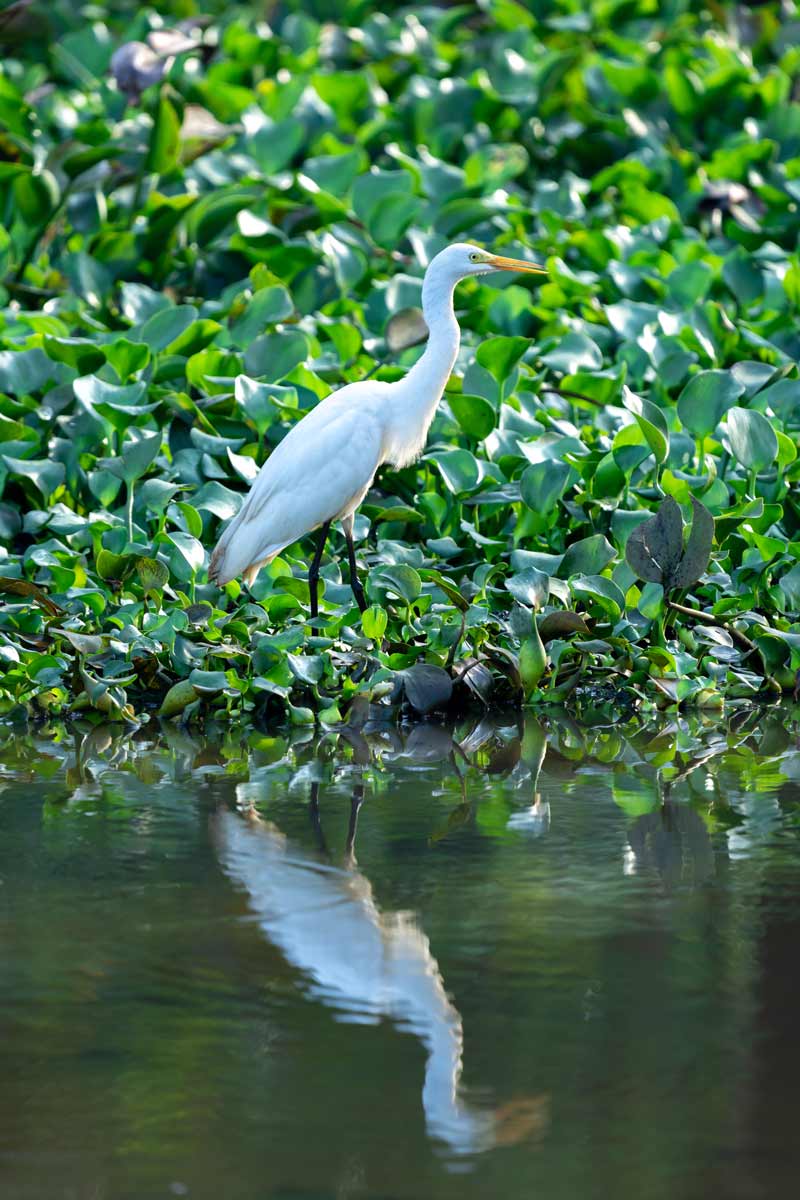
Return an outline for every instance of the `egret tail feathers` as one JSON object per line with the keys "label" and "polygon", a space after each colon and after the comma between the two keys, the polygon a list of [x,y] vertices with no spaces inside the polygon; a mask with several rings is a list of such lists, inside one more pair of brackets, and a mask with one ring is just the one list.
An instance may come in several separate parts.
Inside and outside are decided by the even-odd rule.
{"label": "egret tail feathers", "polygon": [[249,546],[238,547],[238,554],[231,544],[227,529],[212,554],[208,570],[208,580],[222,587],[240,575],[249,587],[254,581],[259,570],[273,559],[281,547],[272,546],[260,549],[254,554],[255,547]]}

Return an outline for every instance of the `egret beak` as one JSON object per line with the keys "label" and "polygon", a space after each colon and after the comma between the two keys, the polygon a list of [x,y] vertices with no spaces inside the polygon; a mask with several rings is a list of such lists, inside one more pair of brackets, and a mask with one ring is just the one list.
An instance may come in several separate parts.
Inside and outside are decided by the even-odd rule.
{"label": "egret beak", "polygon": [[488,264],[493,269],[507,271],[531,273],[541,275],[547,275],[548,273],[546,268],[537,264],[522,260],[501,256],[493,255],[488,258]]}

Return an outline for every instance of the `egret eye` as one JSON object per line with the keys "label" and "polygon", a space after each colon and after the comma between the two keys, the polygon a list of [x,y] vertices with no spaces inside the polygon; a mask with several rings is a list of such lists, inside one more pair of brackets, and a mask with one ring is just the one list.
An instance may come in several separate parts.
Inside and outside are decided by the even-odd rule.
{"label": "egret eye", "polygon": [[470,260],[477,263],[481,261],[481,256],[477,253],[470,253]]}

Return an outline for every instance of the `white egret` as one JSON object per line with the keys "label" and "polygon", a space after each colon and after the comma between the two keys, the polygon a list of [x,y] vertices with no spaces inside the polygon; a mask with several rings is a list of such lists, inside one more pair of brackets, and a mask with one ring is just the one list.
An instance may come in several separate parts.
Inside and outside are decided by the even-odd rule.
{"label": "white egret", "polygon": [[428,1132],[456,1155],[475,1154],[492,1146],[503,1127],[495,1114],[471,1106],[463,1097],[461,1087],[463,1036],[461,1016],[448,996],[428,939],[410,914],[378,909],[369,880],[355,866],[353,858],[343,871],[318,860],[290,842],[272,823],[262,820],[250,809],[246,819],[223,810],[215,817],[214,830],[219,857],[226,873],[248,892],[263,932],[283,953],[287,961],[306,976],[306,991],[353,1022],[376,1025],[385,1017],[420,1040],[426,1051],[422,1101]]}
{"label": "white egret", "polygon": [[459,350],[460,330],[453,308],[453,292],[459,280],[496,271],[547,273],[536,263],[495,255],[468,243],[455,243],[438,254],[427,267],[422,288],[422,309],[430,333],[424,353],[402,380],[394,383],[367,380],[346,385],[326,398],[291,429],[263,465],[239,513],[227,526],[212,555],[208,577],[221,586],[240,575],[251,585],[260,569],[282,550],[316,528],[322,529],[309,574],[311,619],[317,617],[319,565],[332,522],[340,521],[346,538],[352,591],[361,612],[367,604],[357,572],[353,539],[353,519],[379,467],[387,462],[398,468],[410,464],[420,453]]}

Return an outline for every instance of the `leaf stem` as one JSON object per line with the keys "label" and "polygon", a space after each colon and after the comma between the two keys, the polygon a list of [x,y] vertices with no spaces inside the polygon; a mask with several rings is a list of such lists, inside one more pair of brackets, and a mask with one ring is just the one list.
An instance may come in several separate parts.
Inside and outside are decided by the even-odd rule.
{"label": "leaf stem", "polygon": [[602,407],[601,402],[585,394],[571,390],[567,390],[548,385],[540,387],[540,391],[556,394],[562,397],[581,400],[597,407]]}
{"label": "leaf stem", "polygon": [[756,499],[757,495],[756,491],[757,477],[757,473],[756,469],[753,469],[748,472],[747,483],[748,493],[751,499]]}
{"label": "leaf stem", "polygon": [[736,642],[749,653],[757,651],[757,646],[749,637],[732,625],[711,614],[671,600],[667,600],[668,607],[674,611],[692,617],[703,624],[716,626],[723,629],[731,636],[732,640]]}
{"label": "leaf stem", "polygon": [[127,482],[127,500],[126,509],[128,537],[129,542],[133,543],[133,513],[134,491],[134,485],[132,481]]}
{"label": "leaf stem", "polygon": [[145,177],[147,173],[146,168],[147,155],[143,155],[135,176],[133,196],[126,223],[128,230],[133,226],[135,219],[141,205],[142,195]]}

